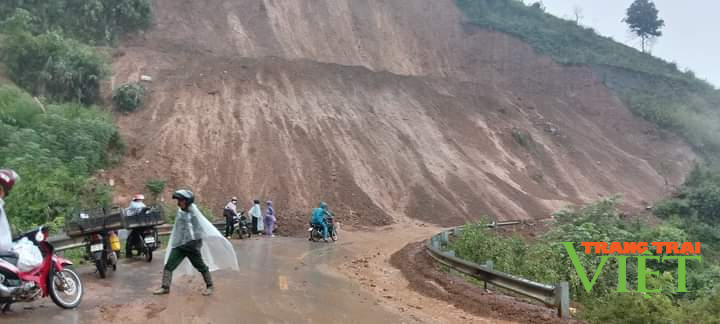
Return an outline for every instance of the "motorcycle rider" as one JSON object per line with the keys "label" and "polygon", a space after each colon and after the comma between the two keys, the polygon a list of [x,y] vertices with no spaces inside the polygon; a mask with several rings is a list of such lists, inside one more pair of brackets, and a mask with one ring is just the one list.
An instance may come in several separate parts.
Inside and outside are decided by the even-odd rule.
{"label": "motorcycle rider", "polygon": [[173,193],[172,198],[177,200],[178,210],[169,243],[169,248],[166,252],[164,269],[161,288],[153,292],[157,295],[169,294],[173,273],[177,269],[180,274],[189,274],[193,271],[186,259],[188,259],[194,268],[202,274],[207,288],[201,293],[206,296],[213,294],[213,284],[210,271],[226,268],[238,270],[237,259],[231,243],[206,219],[194,202],[196,196],[189,190],[178,190]]}
{"label": "motorcycle rider", "polygon": [[325,216],[332,217],[332,213],[328,211],[328,206],[325,202],[321,202],[318,208],[313,209],[311,219],[311,225],[321,226],[323,229],[323,238],[325,242],[328,242],[328,225],[325,219]]}
{"label": "motorcycle rider", "polygon": [[147,207],[144,203],[144,195],[140,194],[135,194],[137,195],[134,195],[129,205],[128,209],[140,210],[141,209]]}
{"label": "motorcycle rider", "polygon": [[8,219],[4,209],[4,198],[9,195],[12,188],[19,179],[18,173],[10,169],[0,169],[0,253],[6,253],[11,251],[13,246],[12,239],[12,235]]}
{"label": "motorcycle rider", "polygon": [[224,207],[223,214],[224,214],[226,223],[225,228],[225,237],[231,237],[234,231],[234,224],[235,220],[238,216],[237,207],[237,197],[232,197],[228,204]]}
{"label": "motorcycle rider", "polygon": [[[125,229],[121,229],[118,234],[121,238],[123,237],[127,237],[126,252],[126,257],[131,257],[132,246],[134,246],[137,244],[141,244],[140,240],[142,240],[142,238],[139,231],[133,230],[129,231]],[[127,209],[127,215],[132,216],[136,215],[142,212],[144,208],[148,208],[147,207],[144,202],[144,195],[138,193],[133,196],[129,205]]]}

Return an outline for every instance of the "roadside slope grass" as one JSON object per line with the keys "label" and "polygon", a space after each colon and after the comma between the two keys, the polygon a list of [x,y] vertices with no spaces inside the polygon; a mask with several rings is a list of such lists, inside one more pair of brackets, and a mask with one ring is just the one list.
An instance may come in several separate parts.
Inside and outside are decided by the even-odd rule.
{"label": "roadside slope grass", "polygon": [[526,6],[522,2],[513,0],[456,0],[457,5],[472,24],[512,35],[528,43],[539,53],[550,57],[559,64],[590,66],[597,75],[633,112],[665,129],[678,133],[709,162],[716,162],[720,156],[720,91],[704,81],[697,78],[692,71],[680,71],[675,63],[671,63],[597,34],[593,29],[577,25],[574,21],[564,20],[544,12],[540,6]]}

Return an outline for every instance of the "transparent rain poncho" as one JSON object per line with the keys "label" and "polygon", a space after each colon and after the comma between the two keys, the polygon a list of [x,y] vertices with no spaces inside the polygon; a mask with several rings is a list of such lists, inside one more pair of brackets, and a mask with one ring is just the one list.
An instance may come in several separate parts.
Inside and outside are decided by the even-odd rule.
{"label": "transparent rain poncho", "polygon": [[[217,230],[215,226],[206,219],[195,204],[191,204],[187,212],[179,209],[175,221],[169,242],[169,247],[166,252],[165,259],[166,264],[172,249],[186,244],[194,240],[202,239],[202,244],[201,253],[203,260],[211,271],[226,269],[238,270],[239,268],[235,252],[231,243]],[[174,276],[192,274],[195,270],[186,257],[174,272]]]}

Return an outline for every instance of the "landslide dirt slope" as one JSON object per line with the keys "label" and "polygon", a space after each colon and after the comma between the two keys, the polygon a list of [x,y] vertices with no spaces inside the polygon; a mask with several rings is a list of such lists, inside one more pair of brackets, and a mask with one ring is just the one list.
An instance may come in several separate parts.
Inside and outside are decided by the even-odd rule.
{"label": "landslide dirt slope", "polygon": [[146,107],[135,113],[117,117],[129,149],[123,163],[107,175],[115,180],[117,192],[126,195],[141,189],[146,178],[168,178],[170,187],[189,185],[199,193],[201,201],[219,211],[228,196],[237,195],[243,200],[272,198],[281,216],[292,223],[305,222],[309,211],[320,199],[329,202],[345,223],[364,225],[386,224],[398,217],[407,216],[444,225],[456,225],[488,214],[501,219],[543,217],[567,203],[591,202],[601,196],[622,192],[628,204],[640,206],[661,196],[667,185],[680,184],[694,156],[686,145],[634,116],[584,67],[562,67],[534,53],[529,46],[506,35],[469,27],[452,0],[246,0],[226,1],[155,0],[155,28],[126,42],[114,58],[112,86],[139,79],[140,74],[154,77]]}

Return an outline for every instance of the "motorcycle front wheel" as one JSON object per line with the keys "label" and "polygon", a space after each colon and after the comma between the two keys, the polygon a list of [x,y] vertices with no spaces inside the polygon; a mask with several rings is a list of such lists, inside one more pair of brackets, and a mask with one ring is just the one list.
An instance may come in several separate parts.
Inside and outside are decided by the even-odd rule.
{"label": "motorcycle front wheel", "polygon": [[52,268],[48,281],[49,294],[54,303],[60,307],[66,309],[73,309],[79,306],[83,296],[83,286],[79,276],[74,270],[66,266],[62,271],[56,271]]}
{"label": "motorcycle front wheel", "polygon": [[333,241],[337,241],[338,237],[337,232],[337,230],[333,227],[330,233],[331,237],[331,238]]}
{"label": "motorcycle front wheel", "polygon": [[[95,264],[99,274],[100,278],[106,278],[107,268],[107,262],[106,257],[102,254],[98,256],[96,254],[95,259]],[[101,252],[96,252],[99,253]]]}

